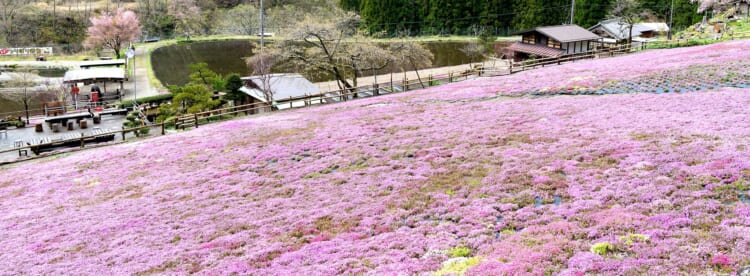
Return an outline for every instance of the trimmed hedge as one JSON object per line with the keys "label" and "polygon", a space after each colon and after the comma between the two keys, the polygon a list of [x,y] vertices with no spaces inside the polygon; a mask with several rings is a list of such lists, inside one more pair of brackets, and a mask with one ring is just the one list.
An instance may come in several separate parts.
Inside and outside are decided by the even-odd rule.
{"label": "trimmed hedge", "polygon": [[[140,98],[136,99],[139,104],[147,103],[162,102],[169,101],[173,98],[173,94],[169,93],[170,94],[163,94],[152,96]],[[121,103],[123,107],[129,107],[133,105],[133,100],[122,100]]]}

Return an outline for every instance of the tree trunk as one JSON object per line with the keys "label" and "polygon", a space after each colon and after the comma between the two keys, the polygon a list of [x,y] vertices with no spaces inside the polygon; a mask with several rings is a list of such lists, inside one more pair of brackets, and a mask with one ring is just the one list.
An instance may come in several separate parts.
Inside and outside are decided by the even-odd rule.
{"label": "tree trunk", "polygon": [[412,59],[410,59],[410,62],[412,65],[422,88],[425,88],[425,86],[420,76],[418,71],[418,67],[417,67]]}
{"label": "tree trunk", "polygon": [[29,124],[29,116],[28,101],[29,101],[26,88],[24,88],[24,99],[23,99],[25,111],[26,119],[26,124]]}
{"label": "tree trunk", "polygon": [[[339,87],[343,90],[348,90],[351,92],[355,91],[354,90],[351,84],[348,83],[345,78],[344,79],[340,71],[337,67],[333,67],[334,75],[334,76],[339,84],[340,82]],[[345,87],[341,87],[340,84],[343,84],[344,86]]]}
{"label": "tree trunk", "polygon": [[632,35],[633,25],[635,25],[631,23],[629,26],[629,30],[628,45],[628,53],[632,47]]}
{"label": "tree trunk", "polygon": [[[359,75],[358,70],[355,70],[354,73],[353,81],[352,82],[354,88],[358,87],[358,79]],[[357,98],[358,97],[357,93],[353,93],[353,98]]]}

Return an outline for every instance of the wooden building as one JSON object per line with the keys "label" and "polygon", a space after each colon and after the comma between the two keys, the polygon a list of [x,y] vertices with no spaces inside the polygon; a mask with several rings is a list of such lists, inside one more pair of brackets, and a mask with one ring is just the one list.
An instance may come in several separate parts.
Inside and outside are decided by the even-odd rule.
{"label": "wooden building", "polygon": [[534,56],[544,58],[552,58],[566,55],[584,53],[588,52],[593,49],[600,37],[593,33],[577,25],[561,25],[559,26],[552,26],[540,27],[515,33],[522,36],[522,40],[511,45],[507,49],[506,56],[516,61],[521,61]]}
{"label": "wooden building", "polygon": [[[305,105],[306,96],[320,93],[320,89],[311,82],[299,74],[289,73],[284,74],[273,74],[265,76],[251,76],[242,78],[245,84],[240,90],[246,95],[245,104],[252,104],[256,103],[260,106],[272,107],[278,109],[284,109],[292,107],[301,107]],[[263,91],[270,91],[272,94],[272,102],[268,102]]]}
{"label": "wooden building", "polygon": [[[617,19],[611,19],[602,21],[588,29],[590,31],[602,37],[604,43],[619,44],[626,42],[631,35],[629,25]],[[637,42],[646,42],[658,35],[665,35],[669,30],[667,23],[652,22],[654,23],[637,23],[633,25],[632,32],[632,41]]]}

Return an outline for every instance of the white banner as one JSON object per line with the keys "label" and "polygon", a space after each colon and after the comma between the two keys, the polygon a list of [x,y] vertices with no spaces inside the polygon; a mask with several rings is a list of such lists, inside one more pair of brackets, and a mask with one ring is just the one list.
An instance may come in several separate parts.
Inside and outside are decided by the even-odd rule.
{"label": "white banner", "polygon": [[0,56],[17,55],[53,55],[53,47],[28,47],[26,48],[0,48]]}

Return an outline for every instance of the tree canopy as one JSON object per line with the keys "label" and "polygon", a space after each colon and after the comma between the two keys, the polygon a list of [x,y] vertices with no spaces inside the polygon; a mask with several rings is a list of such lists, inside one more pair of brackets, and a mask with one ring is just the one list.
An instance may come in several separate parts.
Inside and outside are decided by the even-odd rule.
{"label": "tree canopy", "polygon": [[[437,0],[340,0],[341,8],[360,12],[365,29],[372,35],[393,37],[408,34],[412,35],[423,34],[435,35],[440,34],[476,35],[488,31],[494,35],[507,35],[516,31],[538,26],[566,24],[570,22],[571,0],[565,0]],[[612,8],[615,0],[576,0],[574,23],[588,28],[605,19]],[[674,0],[674,24],[678,29],[686,27],[700,20],[696,13],[699,7],[710,1],[684,0]],[[668,22],[671,0],[641,0],[642,8],[652,12],[659,21]]]}
{"label": "tree canopy", "polygon": [[140,22],[134,12],[122,9],[118,9],[115,13],[104,12],[99,16],[90,19],[91,25],[88,29],[87,33],[88,37],[85,44],[89,47],[103,47],[113,49],[118,60],[121,56],[121,49],[125,44],[135,40],[140,36],[141,30]]}

